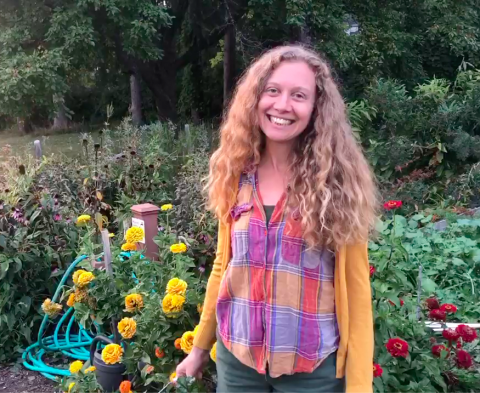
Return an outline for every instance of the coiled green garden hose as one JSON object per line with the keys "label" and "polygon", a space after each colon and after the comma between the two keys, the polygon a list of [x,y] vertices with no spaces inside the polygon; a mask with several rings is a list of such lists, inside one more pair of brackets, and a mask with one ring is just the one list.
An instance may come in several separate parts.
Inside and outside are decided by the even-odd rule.
{"label": "coiled green garden hose", "polygon": [[[23,364],[27,369],[40,372],[44,376],[49,379],[54,380],[59,376],[70,376],[69,370],[57,367],[53,367],[46,364],[43,359],[47,352],[52,352],[59,351],[65,356],[78,360],[89,360],[89,347],[96,333],[86,331],[81,325],[77,324],[78,328],[78,333],[73,333],[72,331],[75,321],[73,308],[69,308],[63,315],[58,322],[55,328],[53,335],[44,337],[46,329],[51,321],[47,315],[44,316],[39,330],[37,342],[25,349],[22,356]],[[73,262],[64,274],[57,288],[52,300],[54,303],[58,300],[65,282],[71,275],[76,266],[88,256],[82,255]]]}

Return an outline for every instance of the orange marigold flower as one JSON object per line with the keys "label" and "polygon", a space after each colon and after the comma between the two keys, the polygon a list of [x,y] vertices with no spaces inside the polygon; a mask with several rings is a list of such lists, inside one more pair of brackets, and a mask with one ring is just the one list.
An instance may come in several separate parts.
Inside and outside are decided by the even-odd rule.
{"label": "orange marigold flower", "polygon": [[155,356],[160,359],[161,359],[165,356],[165,352],[161,349],[158,346],[155,350]]}
{"label": "orange marigold flower", "polygon": [[179,350],[181,349],[181,338],[177,338],[174,343],[175,348]]}
{"label": "orange marigold flower", "polygon": [[119,389],[120,391],[120,393],[131,393],[131,382],[126,380],[121,382]]}

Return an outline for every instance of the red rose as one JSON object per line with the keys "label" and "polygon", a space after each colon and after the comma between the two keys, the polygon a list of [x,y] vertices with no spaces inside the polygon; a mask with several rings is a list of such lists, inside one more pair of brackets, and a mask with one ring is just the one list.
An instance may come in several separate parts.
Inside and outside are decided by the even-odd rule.
{"label": "red rose", "polygon": [[392,338],[387,341],[386,347],[389,353],[394,357],[402,357],[406,358],[408,354],[409,347],[407,342],[399,338]]}
{"label": "red rose", "polygon": [[383,373],[383,371],[382,367],[378,364],[373,363],[373,374],[374,378],[380,377]]}
{"label": "red rose", "polygon": [[440,344],[438,345],[434,345],[431,350],[434,357],[440,357],[442,351],[447,351],[447,349],[444,344]]}
{"label": "red rose", "polygon": [[433,297],[426,299],[426,304],[428,309],[433,310],[433,309],[437,309],[440,307],[437,298]]}
{"label": "red rose", "polygon": [[372,277],[376,271],[375,267],[372,265],[370,265],[370,277]]}
{"label": "red rose", "polygon": [[456,330],[450,329],[444,329],[442,333],[443,337],[446,339],[450,342],[458,340],[458,339],[460,336],[460,335]]}
{"label": "red rose", "polygon": [[457,349],[458,349],[462,348],[462,344],[460,340],[458,340],[456,344]]}
{"label": "red rose", "polygon": [[463,368],[467,369],[471,367],[473,363],[471,356],[468,352],[462,349],[460,349],[456,351],[457,357],[457,365],[459,368]]}
{"label": "red rose", "polygon": [[448,313],[455,313],[457,311],[457,307],[455,305],[446,303],[447,304],[443,304],[440,306],[440,310],[441,310]]}
{"label": "red rose", "polygon": [[429,312],[429,318],[439,321],[446,321],[446,313],[443,311],[439,309],[434,309]]}
{"label": "red rose", "polygon": [[[399,299],[400,305],[401,306],[405,305],[404,304],[404,301],[401,299]],[[389,300],[389,303],[393,306],[395,306],[395,303],[393,301]]]}
{"label": "red rose", "polygon": [[383,207],[387,210],[393,210],[401,207],[402,205],[402,201],[391,200],[384,203]]}
{"label": "red rose", "polygon": [[463,324],[456,326],[456,331],[462,338],[465,342],[470,342],[474,341],[477,337],[477,333],[476,330],[467,325]]}

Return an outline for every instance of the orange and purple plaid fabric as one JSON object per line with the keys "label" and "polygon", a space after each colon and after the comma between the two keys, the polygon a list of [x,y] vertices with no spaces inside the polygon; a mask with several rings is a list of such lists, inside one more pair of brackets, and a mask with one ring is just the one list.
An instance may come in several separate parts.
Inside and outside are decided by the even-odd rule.
{"label": "orange and purple plaid fabric", "polygon": [[285,193],[277,204],[267,228],[255,170],[242,175],[236,205],[232,212],[232,257],[221,283],[217,304],[218,334],[227,348],[244,364],[263,374],[267,372],[273,377],[301,372],[312,372],[330,354],[337,350],[339,338],[334,299],[334,275],[335,255],[327,250],[309,249],[302,237],[301,219],[295,212],[287,213],[285,208],[287,197]]}

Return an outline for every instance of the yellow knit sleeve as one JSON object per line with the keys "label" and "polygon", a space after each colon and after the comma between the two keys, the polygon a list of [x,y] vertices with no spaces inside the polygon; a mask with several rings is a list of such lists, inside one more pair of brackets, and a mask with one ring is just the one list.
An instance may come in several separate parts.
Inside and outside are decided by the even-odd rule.
{"label": "yellow knit sleeve", "polygon": [[346,363],[346,393],[371,393],[373,390],[373,374],[374,336],[372,304],[369,269],[368,252],[368,244],[347,246],[346,255],[346,281],[348,297],[349,330],[349,334]]}
{"label": "yellow knit sleeve", "polygon": [[203,310],[197,333],[194,340],[194,346],[198,347],[205,350],[210,350],[216,340],[216,336],[215,332],[217,323],[216,322],[216,306],[221,279],[222,269],[224,262],[224,258],[228,256],[228,250],[225,249],[229,247],[230,225],[220,222],[219,227],[217,249],[216,257],[213,266],[207,285],[207,286]]}

